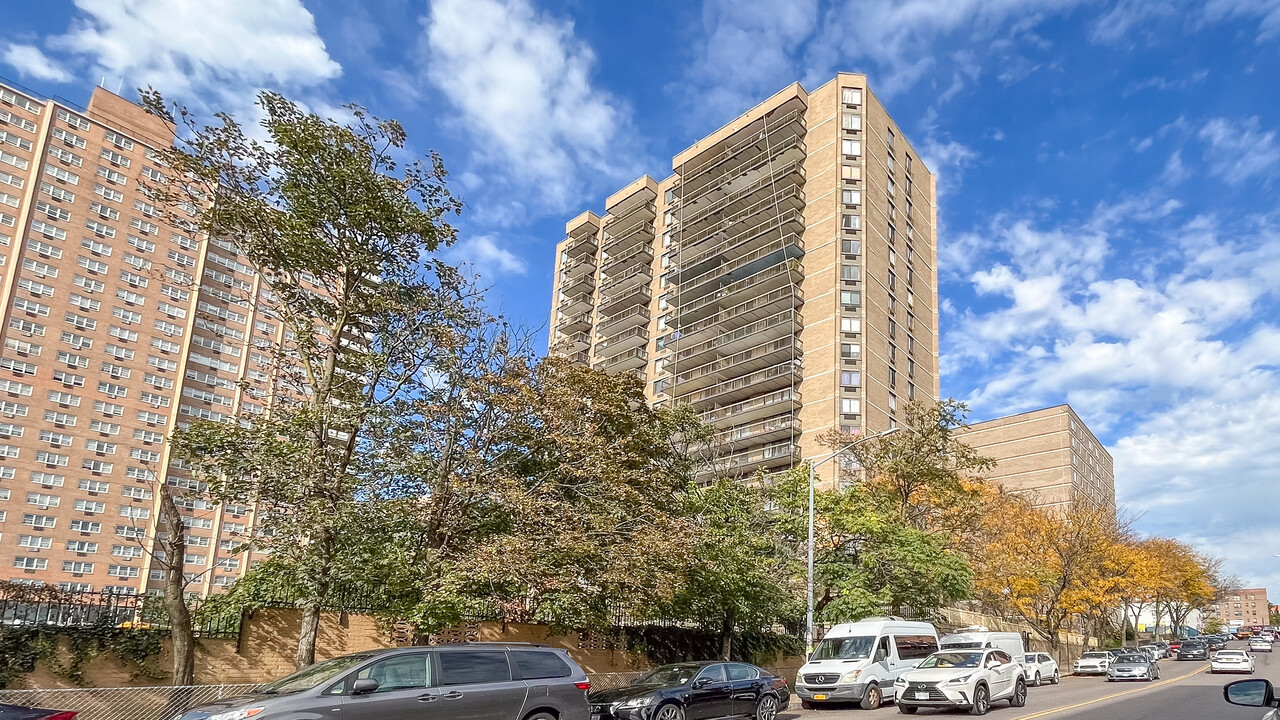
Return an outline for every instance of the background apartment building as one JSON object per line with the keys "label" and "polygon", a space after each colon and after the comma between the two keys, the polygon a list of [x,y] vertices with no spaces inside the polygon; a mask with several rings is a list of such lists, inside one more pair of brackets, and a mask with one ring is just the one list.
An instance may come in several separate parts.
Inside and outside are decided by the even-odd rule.
{"label": "background apartment building", "polygon": [[[268,406],[273,348],[282,334],[259,286],[259,281],[231,242],[201,237],[191,223],[169,224],[142,190],[142,183],[166,182],[153,149],[171,144],[173,129],[135,105],[98,87],[86,109],[38,97],[15,87],[0,86],[0,303],[4,313],[0,377],[0,562],[9,580],[55,585],[67,589],[137,593],[161,587],[150,553],[161,490],[201,490],[180,466],[171,466],[165,435],[197,418],[230,422],[238,413],[263,414]],[[188,498],[178,499],[188,531],[185,567],[199,593],[229,584],[251,564],[254,553],[233,553],[253,524],[252,508]]]}
{"label": "background apartment building", "polygon": [[1271,625],[1270,616],[1271,608],[1265,587],[1233,591],[1223,597],[1218,604],[1210,607],[1205,613],[1205,617],[1218,617],[1225,626],[1232,627],[1264,625]]}
{"label": "background apartment building", "polygon": [[868,87],[864,75],[842,74],[812,92],[794,83],[674,157],[671,176],[659,182],[645,175],[607,199],[604,216],[587,211],[567,223],[565,239],[557,245],[550,338],[551,348],[607,372],[636,372],[654,404],[690,404],[715,426],[722,472],[737,474],[780,470],[826,450],[817,439],[827,431],[877,432],[897,424],[909,400],[933,400],[939,396],[935,179]]}
{"label": "background apartment building", "polygon": [[1011,492],[1028,495],[1037,506],[1067,507],[1079,501],[1115,508],[1114,462],[1110,454],[1068,404],[972,424],[959,438],[998,464],[987,476]]}

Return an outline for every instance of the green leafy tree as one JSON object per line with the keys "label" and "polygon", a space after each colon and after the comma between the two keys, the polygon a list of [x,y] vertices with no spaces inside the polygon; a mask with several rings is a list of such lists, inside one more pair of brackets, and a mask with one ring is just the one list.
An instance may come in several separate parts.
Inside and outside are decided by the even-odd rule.
{"label": "green leafy tree", "polygon": [[298,667],[313,663],[320,612],[337,585],[364,571],[358,540],[367,520],[364,506],[369,473],[376,472],[367,440],[370,429],[385,424],[402,397],[432,383],[433,361],[449,350],[457,321],[468,322],[470,288],[453,269],[427,258],[455,237],[444,217],[460,207],[444,186],[444,167],[437,156],[401,167],[395,159],[407,140],[401,126],[352,106],[348,123],[321,118],[273,92],[259,95],[265,143],[250,138],[231,116],[219,115],[219,124],[201,127],[182,109],[175,116],[158,93],[146,92],[143,100],[150,111],[185,125],[177,146],[161,155],[171,179],[147,188],[173,215],[171,221],[193,223],[207,236],[233,243],[261,278],[261,289],[245,302],[269,304],[284,326],[274,348],[275,405],[266,417],[246,416],[244,423],[197,422],[172,437],[173,455],[187,460],[219,501],[255,503],[259,521],[253,543],[273,551],[273,562],[293,569],[303,614],[296,658]]}

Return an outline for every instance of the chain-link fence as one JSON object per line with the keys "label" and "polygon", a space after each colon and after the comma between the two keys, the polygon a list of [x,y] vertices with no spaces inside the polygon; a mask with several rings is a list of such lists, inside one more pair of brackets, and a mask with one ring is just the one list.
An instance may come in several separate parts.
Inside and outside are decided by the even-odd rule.
{"label": "chain-link fence", "polygon": [[23,690],[0,690],[0,703],[78,712],[76,720],[170,720],[193,707],[251,691],[257,685],[203,685],[189,686],[47,689]]}
{"label": "chain-link fence", "polygon": [[633,672],[601,673],[589,673],[588,676],[591,683],[591,691],[609,690],[621,688],[630,685],[633,680],[642,676],[646,671],[637,671]]}

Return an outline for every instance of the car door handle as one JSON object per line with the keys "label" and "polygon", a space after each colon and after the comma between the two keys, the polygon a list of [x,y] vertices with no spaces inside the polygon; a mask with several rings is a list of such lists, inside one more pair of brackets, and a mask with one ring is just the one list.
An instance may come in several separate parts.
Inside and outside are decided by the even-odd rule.
{"label": "car door handle", "polygon": [[455,691],[450,692],[445,694],[442,697],[447,700],[454,700],[459,699],[463,697],[463,693]]}
{"label": "car door handle", "polygon": [[437,696],[434,694],[424,694],[417,697],[418,702],[431,702],[436,700]]}

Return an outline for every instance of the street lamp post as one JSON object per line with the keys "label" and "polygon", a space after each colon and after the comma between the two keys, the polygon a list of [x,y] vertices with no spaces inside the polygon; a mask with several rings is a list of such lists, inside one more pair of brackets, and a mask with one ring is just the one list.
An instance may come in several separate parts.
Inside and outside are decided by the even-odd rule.
{"label": "street lamp post", "polygon": [[862,442],[891,435],[899,431],[901,427],[894,427],[878,433],[860,438],[816,461],[809,460],[808,497],[808,532],[807,555],[807,605],[805,638],[806,650],[806,658],[813,652],[814,604],[814,558],[815,546],[814,533],[815,511],[815,473],[817,467],[843,454]]}

